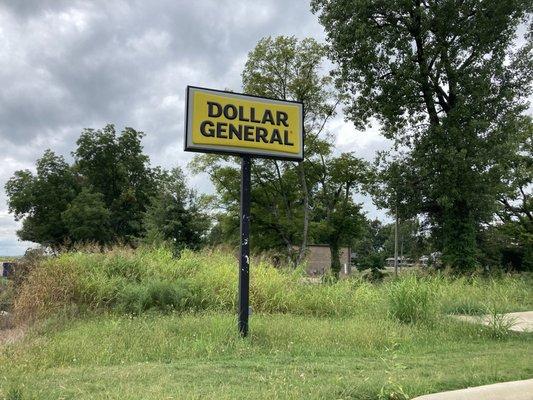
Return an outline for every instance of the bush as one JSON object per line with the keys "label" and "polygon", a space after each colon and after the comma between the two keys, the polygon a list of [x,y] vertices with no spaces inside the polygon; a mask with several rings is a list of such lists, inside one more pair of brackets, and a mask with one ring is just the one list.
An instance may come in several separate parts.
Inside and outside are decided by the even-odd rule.
{"label": "bush", "polygon": [[175,283],[160,281],[149,281],[142,284],[127,284],[119,293],[116,308],[124,313],[139,314],[145,311],[153,309],[166,312],[174,310],[182,311],[194,306],[194,294],[189,285],[185,283]]}
{"label": "bush", "polygon": [[14,294],[13,284],[5,278],[0,277],[0,312],[5,311],[9,311],[12,305]]}
{"label": "bush", "polygon": [[78,303],[76,287],[79,283],[80,272],[73,268],[63,268],[62,263],[56,263],[55,260],[46,260],[34,267],[24,281],[14,302],[14,311],[17,321],[30,321],[48,316],[72,304]]}
{"label": "bush", "polygon": [[423,280],[415,276],[411,276],[395,281],[389,284],[388,293],[389,312],[392,317],[404,323],[417,323],[421,322],[426,323],[434,322],[437,314],[437,310],[436,293],[431,280]]}

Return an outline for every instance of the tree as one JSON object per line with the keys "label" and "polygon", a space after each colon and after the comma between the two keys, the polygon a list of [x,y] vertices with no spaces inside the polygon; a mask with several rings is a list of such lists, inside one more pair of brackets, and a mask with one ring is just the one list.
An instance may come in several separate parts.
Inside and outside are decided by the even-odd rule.
{"label": "tree", "polygon": [[417,179],[413,184],[418,197],[413,203],[416,212],[425,216],[433,228],[433,235],[443,253],[444,262],[461,271],[475,266],[477,259],[476,233],[481,224],[492,219],[495,201],[501,193],[502,161],[511,154],[515,154],[518,143],[516,133],[523,112],[527,107],[524,99],[529,92],[531,80],[531,41],[518,51],[512,51],[517,26],[527,18],[532,4],[525,0],[498,2],[490,0],[452,0],[440,2],[421,0],[394,1],[390,0],[312,0],[312,6],[326,30],[333,61],[340,65],[337,74],[339,84],[350,97],[347,113],[356,126],[365,127],[373,116],[381,123],[383,134],[409,149],[408,161]]}
{"label": "tree", "polygon": [[524,137],[517,152],[510,157],[502,167],[507,172],[502,184],[503,191],[498,199],[497,218],[484,228],[481,234],[481,248],[486,265],[495,265],[500,264],[506,267],[510,266],[515,269],[533,270],[533,198],[531,194],[531,190],[533,183],[533,125],[528,117],[520,128],[519,133]]}
{"label": "tree", "polygon": [[339,251],[341,246],[350,244],[361,232],[364,218],[358,205],[353,202],[354,191],[366,180],[367,167],[365,163],[348,152],[336,157],[323,158],[317,187],[312,197],[313,223],[316,235],[320,242],[328,243],[331,254],[331,269],[334,275],[338,277],[341,268]]}
{"label": "tree", "polygon": [[17,233],[20,239],[39,243],[56,249],[70,239],[68,229],[60,215],[66,210],[68,205],[76,196],[79,190],[79,186],[70,167],[65,161],[63,157],[55,155],[51,150],[46,150],[44,154],[36,163],[36,175],[28,170],[16,171],[13,177],[6,183],[5,188],[8,199],[9,211],[14,214],[16,220],[23,220],[22,228]]}
{"label": "tree", "polygon": [[158,171],[158,185],[157,194],[153,196],[144,216],[144,222],[146,226],[146,240],[153,243],[162,241],[170,243],[177,254],[184,248],[197,249],[202,243],[209,224],[207,216],[201,212],[201,205],[194,191],[188,188],[185,177],[181,169],[177,167],[170,171]]}
{"label": "tree", "polygon": [[143,133],[127,127],[118,135],[113,125],[107,125],[103,130],[85,129],[77,142],[74,165],[70,165],[61,157],[48,150],[37,162],[35,175],[30,170],[16,171],[5,187],[8,198],[9,209],[23,224],[18,236],[22,239],[36,242],[56,250],[63,245],[79,242],[94,242],[105,244],[120,242],[134,245],[145,236],[147,226],[152,236],[157,230],[166,241],[172,239],[176,246],[196,247],[202,241],[207,222],[204,213],[200,212],[201,205],[193,192],[187,189],[182,172],[178,169],[170,172],[150,167],[148,156],[144,154],[141,142]]}
{"label": "tree", "polygon": [[519,224],[527,231],[533,234],[533,197],[530,192],[533,184],[533,124],[530,117],[524,120],[524,125],[519,128],[523,139],[521,141],[517,152],[510,157],[507,164],[503,166],[507,172],[502,183],[504,190],[498,199],[500,208],[497,214],[502,222],[516,221]]}
{"label": "tree", "polygon": [[112,234],[110,220],[110,212],[106,207],[101,193],[95,193],[89,188],[85,187],[81,191],[72,201],[67,207],[67,209],[61,213],[61,218],[68,230],[70,240],[74,242],[89,242],[93,241],[102,244],[111,242]]}
{"label": "tree", "polygon": [[131,128],[125,128],[118,136],[113,125],[109,124],[101,130],[85,129],[77,141],[77,148],[73,153],[75,160],[75,169],[85,185],[91,186],[95,192],[101,193],[105,204],[111,214],[111,223],[114,237],[131,243],[137,238],[142,236],[144,232],[142,220],[151,196],[155,193],[155,180],[153,172],[149,166],[149,157],[143,153],[141,141],[144,134]]}
{"label": "tree", "polygon": [[[298,164],[273,160],[254,159],[252,170],[252,245],[257,249],[277,248],[284,250],[294,264],[299,264],[305,254],[308,241],[310,216],[310,197],[311,187],[315,184],[307,172],[311,168],[311,164],[319,161],[319,157],[331,152],[331,146],[318,137],[333,114],[339,100],[331,88],[331,78],[320,73],[320,67],[325,55],[325,47],[312,39],[298,40],[294,37],[281,36],[274,38],[269,37],[261,39],[250,53],[242,74],[244,93],[280,99],[302,101],[304,105],[304,123],[306,139],[305,161]],[[207,172],[220,195],[218,204],[224,205],[225,210],[234,214],[234,220],[238,213],[239,185],[238,158],[203,155],[197,157],[192,165],[195,172]]]}
{"label": "tree", "polygon": [[401,220],[407,218],[412,212],[413,197],[412,188],[413,177],[410,169],[407,163],[399,156],[393,159],[387,158],[388,153],[379,154],[372,169],[372,173],[373,177],[366,186],[366,191],[372,195],[374,202],[378,207],[388,209],[390,214],[394,215],[394,238],[393,242],[394,254],[394,268],[396,277],[398,273],[399,233],[401,224]]}
{"label": "tree", "polygon": [[[250,52],[242,75],[243,87],[246,93],[275,98],[300,101],[304,103],[304,127],[306,134],[306,157],[308,162],[317,154],[313,152],[312,141],[320,141],[318,137],[328,120],[334,113],[338,100],[330,88],[331,81],[329,77],[320,74],[319,69],[325,55],[325,47],[310,37],[299,41],[294,37],[279,36],[275,38],[268,37],[260,40],[254,49]],[[309,185],[304,161],[299,163],[297,169],[299,180],[302,214],[301,234],[297,254],[294,261],[296,265],[302,261],[307,249],[309,222]],[[277,173],[277,185],[279,189],[278,193],[283,197],[286,193],[281,176],[280,169],[285,170],[285,175],[291,176],[295,174],[286,170],[294,169],[294,165],[282,162],[280,167],[277,161],[267,161],[265,167],[270,170],[269,165],[273,164]],[[283,210],[284,220],[291,226],[295,226],[300,219],[291,209],[289,199],[285,197]],[[286,238],[287,250],[291,255],[295,242]],[[267,183],[263,181],[263,187],[267,188]],[[318,145],[317,150],[324,147]],[[284,229],[278,229],[281,233]]]}
{"label": "tree", "polygon": [[365,222],[363,226],[363,233],[359,239],[354,241],[353,246],[353,252],[355,256],[355,264],[359,270],[370,269],[380,269],[384,267],[386,257],[384,256],[378,259],[373,255],[383,255],[383,248],[387,235],[384,234],[382,222],[376,219],[370,221],[365,219]]}

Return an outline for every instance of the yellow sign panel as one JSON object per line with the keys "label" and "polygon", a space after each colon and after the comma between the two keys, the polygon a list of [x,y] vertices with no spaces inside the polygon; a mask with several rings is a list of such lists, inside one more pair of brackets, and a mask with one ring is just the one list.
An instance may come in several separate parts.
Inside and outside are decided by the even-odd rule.
{"label": "yellow sign panel", "polygon": [[214,152],[218,153],[245,154],[261,157],[297,160],[303,160],[303,104],[298,102],[284,101],[188,86],[187,91],[187,110],[185,144],[185,151]]}

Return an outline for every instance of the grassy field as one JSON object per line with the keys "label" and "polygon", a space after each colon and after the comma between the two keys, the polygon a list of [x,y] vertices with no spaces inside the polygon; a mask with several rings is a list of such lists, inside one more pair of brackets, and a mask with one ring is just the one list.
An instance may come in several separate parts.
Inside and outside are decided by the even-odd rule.
{"label": "grassy field", "polygon": [[442,276],[409,276],[379,284],[371,284],[357,278],[333,284],[311,285],[302,283],[298,272],[285,272],[273,269],[265,262],[256,259],[252,273],[252,299],[251,336],[244,340],[236,336],[235,303],[236,269],[233,257],[220,252],[198,254],[186,252],[180,260],[172,259],[164,249],[136,251],[119,250],[106,254],[71,253],[43,263],[33,270],[14,305],[15,316],[21,321],[33,317],[36,322],[22,341],[0,347],[0,398],[13,399],[301,399],[406,399],[425,393],[532,377],[533,369],[531,362],[533,335],[506,332],[505,326],[479,326],[458,321],[449,317],[450,313],[477,313],[531,309],[533,300],[531,278],[518,277],[454,279]]}

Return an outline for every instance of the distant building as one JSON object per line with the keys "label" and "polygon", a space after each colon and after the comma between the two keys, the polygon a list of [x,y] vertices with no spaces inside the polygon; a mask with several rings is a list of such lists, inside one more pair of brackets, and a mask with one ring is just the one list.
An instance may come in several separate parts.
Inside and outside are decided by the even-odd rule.
{"label": "distant building", "polygon": [[[409,258],[405,257],[398,257],[398,266],[401,267],[409,267],[414,266],[414,265],[413,261]],[[386,259],[386,266],[389,267],[394,267],[394,257],[390,257]]]}
{"label": "distant building", "polygon": [[[330,272],[331,268],[331,254],[329,245],[315,244],[309,246],[308,244],[306,258],[306,271],[311,276],[320,276]],[[351,274],[351,252],[349,247],[341,247],[339,250],[339,255],[341,266],[341,275],[345,276]]]}
{"label": "distant building", "polygon": [[[411,258],[403,257],[398,257],[398,266],[401,267],[410,267],[417,266],[426,267],[428,264],[429,257],[427,256],[422,256],[417,260],[413,261]],[[393,268],[394,266],[394,257],[390,257],[386,259],[386,267]]]}

